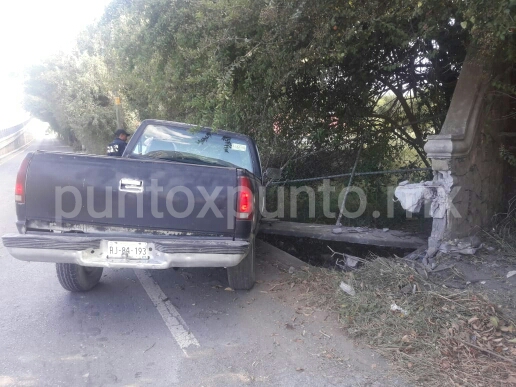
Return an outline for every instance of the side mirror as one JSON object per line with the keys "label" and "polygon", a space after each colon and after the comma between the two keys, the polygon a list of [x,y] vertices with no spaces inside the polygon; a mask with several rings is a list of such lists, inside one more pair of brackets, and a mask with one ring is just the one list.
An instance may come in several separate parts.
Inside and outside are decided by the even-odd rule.
{"label": "side mirror", "polygon": [[277,180],[281,179],[281,175],[282,175],[281,169],[277,168],[267,168],[267,169],[264,174],[264,177],[268,178],[270,180]]}

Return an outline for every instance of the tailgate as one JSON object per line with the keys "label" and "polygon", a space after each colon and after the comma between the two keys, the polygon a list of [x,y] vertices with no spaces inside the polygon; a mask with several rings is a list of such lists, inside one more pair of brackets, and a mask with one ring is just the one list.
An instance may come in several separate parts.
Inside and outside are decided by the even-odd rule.
{"label": "tailgate", "polygon": [[232,190],[237,184],[237,168],[218,167],[171,162],[45,152],[36,152],[32,159],[27,173],[26,188],[26,220],[54,222],[61,217],[63,223],[91,225],[102,227],[120,227],[155,232],[162,230],[198,234],[233,235],[235,222],[234,216],[235,200]]}

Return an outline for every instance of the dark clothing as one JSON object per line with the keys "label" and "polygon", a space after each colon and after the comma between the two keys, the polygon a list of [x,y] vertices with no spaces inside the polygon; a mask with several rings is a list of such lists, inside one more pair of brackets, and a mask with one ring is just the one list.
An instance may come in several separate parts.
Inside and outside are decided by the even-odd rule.
{"label": "dark clothing", "polygon": [[119,138],[115,138],[112,142],[108,144],[107,149],[107,155],[110,156],[114,156],[121,157],[127,145],[125,141],[124,141]]}
{"label": "dark clothing", "polygon": [[123,134],[127,136],[131,136],[130,135],[126,130],[122,129],[117,129],[115,133],[115,137],[117,137],[117,138],[121,135],[119,134]]}

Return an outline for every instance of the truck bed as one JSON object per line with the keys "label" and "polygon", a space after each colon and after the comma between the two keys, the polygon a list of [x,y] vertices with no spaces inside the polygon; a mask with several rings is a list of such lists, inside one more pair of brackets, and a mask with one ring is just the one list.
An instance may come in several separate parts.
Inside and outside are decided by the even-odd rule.
{"label": "truck bed", "polygon": [[[33,155],[27,171],[25,207],[26,224],[29,229],[85,232],[98,231],[107,232],[116,230],[146,233],[173,234],[234,236],[235,220],[231,213],[236,198],[227,196],[237,184],[237,168],[187,164],[176,162],[153,160],[144,160],[40,151]],[[215,190],[220,191],[212,202],[219,211],[210,209],[201,213],[206,204],[205,196],[212,194]]]}

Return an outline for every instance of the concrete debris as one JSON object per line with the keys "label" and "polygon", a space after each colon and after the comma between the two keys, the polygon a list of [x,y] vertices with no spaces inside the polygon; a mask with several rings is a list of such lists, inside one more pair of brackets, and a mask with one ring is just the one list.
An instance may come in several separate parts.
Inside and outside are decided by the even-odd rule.
{"label": "concrete debris", "polygon": [[423,245],[414,251],[406,255],[405,256],[406,259],[415,260],[423,259],[426,255],[427,251],[427,246]]}
{"label": "concrete debris", "polygon": [[442,243],[439,249],[439,251],[447,254],[452,253],[458,253],[464,255],[475,255],[475,254],[478,249],[479,248],[474,248],[470,246],[468,247],[463,247],[461,248],[457,246],[450,245],[446,243]]}
{"label": "concrete debris", "polygon": [[346,265],[349,267],[355,268],[357,265],[359,261],[359,258],[354,256],[348,255],[346,255]]}
{"label": "concrete debris", "polygon": [[342,228],[334,228],[333,230],[332,228],[332,233],[335,234],[342,234],[343,232]]}
{"label": "concrete debris", "polygon": [[345,271],[346,267],[356,268],[356,267],[361,259],[357,257],[343,253],[337,252],[330,248],[332,247],[327,246],[328,248],[332,253],[331,257],[332,259],[335,255],[339,255],[343,257],[343,259],[337,259],[335,263],[335,265],[339,267]]}
{"label": "concrete debris", "polygon": [[515,275],[516,275],[516,271],[511,271],[507,273],[507,278],[509,278]]}
{"label": "concrete debris", "polygon": [[346,270],[346,268],[356,268],[360,259],[356,257],[350,255],[338,253],[339,254],[340,254],[345,258],[341,259],[336,259],[338,260],[334,264],[343,270]]}
{"label": "concrete debris", "polygon": [[482,240],[477,236],[475,235],[465,238],[464,238],[458,241],[460,243],[469,243],[475,248],[479,248],[483,246]]}
{"label": "concrete debris", "polygon": [[409,313],[408,311],[400,307],[394,303],[390,305],[390,310],[394,312],[398,311],[403,315],[408,315]]}
{"label": "concrete debris", "polygon": [[388,232],[389,230],[389,228],[383,228],[382,231],[384,232]]}
{"label": "concrete debris", "polygon": [[[395,193],[396,198],[400,201],[401,206],[406,210],[413,212],[419,212],[423,203],[424,203],[426,190],[421,184],[408,184],[408,181],[403,182],[396,188]],[[432,199],[431,195],[428,199]]]}
{"label": "concrete debris", "polygon": [[448,210],[447,195],[445,188],[440,184],[432,182],[423,182],[423,183],[398,185],[395,191],[395,195],[404,209],[413,213],[416,213],[420,211],[425,202],[431,202],[430,215],[434,218],[444,218],[447,208]]}
{"label": "concrete debris", "polygon": [[356,293],[352,286],[349,285],[343,282],[341,282],[340,285],[340,289],[351,296],[355,296],[356,294]]}
{"label": "concrete debris", "polygon": [[423,204],[427,201],[431,202],[430,215],[434,218],[443,219],[449,207],[448,198],[449,193],[453,184],[453,179],[450,174],[443,174],[440,178],[433,181],[429,181],[413,184],[409,184],[407,180],[399,184],[395,191],[395,195],[404,209],[413,212],[419,212]]}
{"label": "concrete debris", "polygon": [[483,247],[480,239],[476,236],[472,236],[452,241],[442,242],[439,247],[439,251],[446,254],[453,253],[458,253],[464,255],[475,255],[478,250]]}

